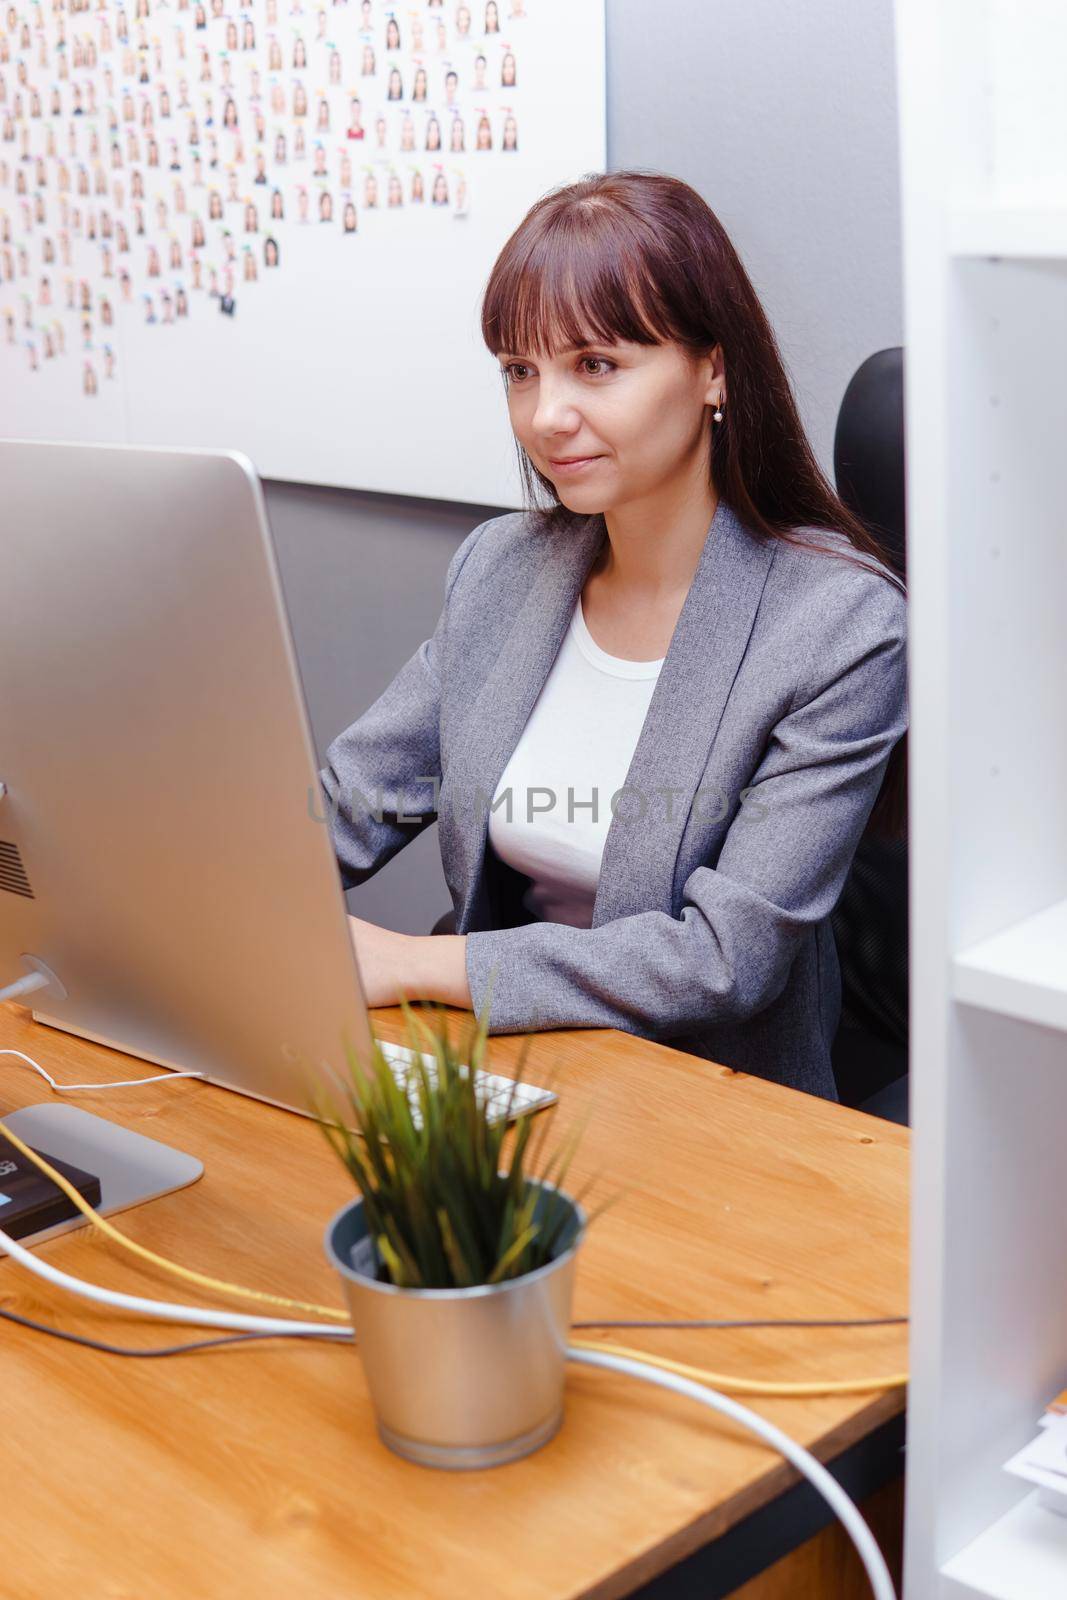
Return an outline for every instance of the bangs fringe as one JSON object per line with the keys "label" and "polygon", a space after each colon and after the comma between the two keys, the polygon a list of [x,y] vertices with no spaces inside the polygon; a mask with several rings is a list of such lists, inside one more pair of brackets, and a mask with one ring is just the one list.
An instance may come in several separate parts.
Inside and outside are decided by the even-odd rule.
{"label": "bangs fringe", "polygon": [[493,355],[552,354],[590,343],[626,341],[646,345],[662,343],[675,336],[667,310],[631,237],[635,218],[627,217],[619,227],[610,209],[602,203],[586,202],[565,215],[557,214],[544,228],[531,228],[522,248],[505,248],[490,279],[482,309],[483,341]]}

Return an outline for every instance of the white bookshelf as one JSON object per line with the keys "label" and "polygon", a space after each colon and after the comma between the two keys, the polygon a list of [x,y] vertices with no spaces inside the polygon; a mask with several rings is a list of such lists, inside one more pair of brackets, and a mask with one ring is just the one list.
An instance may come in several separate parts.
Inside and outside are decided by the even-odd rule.
{"label": "white bookshelf", "polygon": [[1067,363],[1067,5],[1061,0],[896,0],[904,237],[910,628],[911,1095],[913,1134],[912,1332],[905,1582],[905,1600],[1063,1600],[1067,1595],[1067,1521],[1046,1510],[1001,1467],[1033,1434],[1046,1401],[1067,1383]]}

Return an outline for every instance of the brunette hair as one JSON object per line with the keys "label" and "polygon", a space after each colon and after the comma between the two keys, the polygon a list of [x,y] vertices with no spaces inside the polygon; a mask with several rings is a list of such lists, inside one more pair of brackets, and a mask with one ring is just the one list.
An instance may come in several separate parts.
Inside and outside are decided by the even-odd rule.
{"label": "brunette hair", "polygon": [[[884,579],[905,594],[905,585],[886,546],[842,501],[820,468],[806,436],[775,337],[750,280],[722,224],[697,191],[683,181],[662,173],[625,170],[589,176],[551,191],[536,202],[502,248],[487,282],[481,313],[482,338],[491,353],[552,350],[592,342],[677,343],[697,356],[721,345],[725,368],[723,420],[709,428],[709,473],[716,492],[758,540],[778,539],[871,569],[872,557]],[[893,749],[866,832],[901,838],[906,832],[906,734]],[[528,506],[553,526],[569,517],[554,488],[516,441]],[[804,535],[811,529],[838,535],[831,547]]]}

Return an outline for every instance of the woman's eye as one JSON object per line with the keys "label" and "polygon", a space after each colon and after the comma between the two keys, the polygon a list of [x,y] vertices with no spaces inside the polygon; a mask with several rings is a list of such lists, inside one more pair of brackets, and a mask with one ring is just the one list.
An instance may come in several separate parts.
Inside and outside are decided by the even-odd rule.
{"label": "woman's eye", "polygon": [[[583,363],[592,363],[602,369],[614,367],[614,364],[605,358],[590,356],[582,357]],[[601,376],[602,372],[598,372],[589,374],[593,376]]]}
{"label": "woman's eye", "polygon": [[[503,368],[504,374],[509,381],[516,381],[515,369],[518,368],[522,374],[529,370],[521,363],[512,362],[506,364]],[[521,377],[517,380],[522,381]]]}

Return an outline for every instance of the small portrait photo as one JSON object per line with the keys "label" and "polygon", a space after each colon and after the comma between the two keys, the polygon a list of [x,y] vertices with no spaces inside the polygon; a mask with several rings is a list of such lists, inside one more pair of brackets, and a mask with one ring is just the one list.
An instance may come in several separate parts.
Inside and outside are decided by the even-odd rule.
{"label": "small portrait photo", "polygon": [[319,197],[319,217],[320,223],[328,223],[333,221],[333,206],[332,197],[329,190],[323,190]]}
{"label": "small portrait photo", "polygon": [[316,123],[316,130],[320,132],[328,132],[330,128],[330,110],[328,101],[325,97],[321,97],[318,103],[318,107]]}
{"label": "small portrait photo", "polygon": [[456,6],[455,19],[455,29],[457,38],[466,38],[470,36],[471,30],[471,10],[469,4],[461,3]]}
{"label": "small portrait photo", "polygon": [[278,241],[272,236],[267,236],[264,241],[264,266],[269,269],[279,266],[280,262]]}
{"label": "small portrait photo", "polygon": [[443,172],[438,172],[434,179],[431,197],[431,204],[436,205],[448,205],[448,189],[447,180]]}
{"label": "small portrait photo", "polygon": [[292,65],[294,69],[303,69],[307,67],[307,58],[305,40],[298,34],[294,42],[292,61]]}
{"label": "small portrait photo", "polygon": [[286,147],[286,137],[284,131],[278,131],[275,136],[274,149],[274,163],[277,165],[285,165],[287,160]]}
{"label": "small portrait photo", "polygon": [[253,233],[258,232],[258,216],[257,209],[254,203],[248,202],[245,207],[244,220],[244,231],[247,233]]}
{"label": "small portrait photo", "polygon": [[475,149],[479,151],[487,151],[493,149],[491,124],[488,115],[483,112],[480,116],[477,129]]}
{"label": "small portrait photo", "polygon": [[514,52],[506,49],[502,57],[500,86],[511,87],[516,86],[516,60]]}
{"label": "small portrait photo", "polygon": [[296,118],[302,118],[307,116],[308,108],[307,94],[304,85],[298,81],[294,86],[292,115]]}
{"label": "small portrait photo", "polygon": [[364,44],[362,53],[361,76],[372,76],[376,74],[376,59],[374,50],[372,46],[368,44]]}
{"label": "small portrait photo", "polygon": [[513,113],[507,113],[504,118],[501,147],[503,151],[516,151],[518,147],[517,122]]}
{"label": "small portrait photo", "polygon": [[387,84],[387,100],[398,101],[403,100],[403,90],[401,73],[397,67],[392,67],[389,72]]}
{"label": "small portrait photo", "polygon": [[270,215],[272,220],[284,220],[284,204],[282,191],[277,187],[272,191]]}
{"label": "small portrait photo", "polygon": [[421,65],[416,68],[413,82],[412,97],[412,102],[425,102],[428,97],[428,81],[426,69]]}
{"label": "small portrait photo", "polygon": [[222,220],[224,214],[223,207],[222,196],[218,190],[212,188],[209,192],[208,216],[210,220]]}
{"label": "small portrait photo", "polygon": [[386,51],[400,50],[401,46],[400,29],[395,17],[390,16],[386,25],[385,42]]}
{"label": "small portrait photo", "polygon": [[329,57],[328,78],[330,85],[339,85],[342,80],[342,60],[340,52],[336,47],[331,47]]}
{"label": "small portrait photo", "polygon": [[387,208],[400,208],[403,204],[403,194],[401,182],[399,176],[393,172],[389,178],[387,189]]}
{"label": "small portrait photo", "polygon": [[426,129],[425,150],[430,151],[440,151],[442,147],[440,125],[436,115],[431,114],[427,122]]}
{"label": "small portrait photo", "polygon": [[377,179],[374,173],[368,172],[365,177],[364,184],[364,209],[371,209],[377,208],[378,202],[378,186]]}
{"label": "small portrait photo", "polygon": [[255,50],[255,29],[254,22],[249,18],[245,18],[243,23],[242,34],[242,50]]}
{"label": "small portrait photo", "polygon": [[456,115],[452,119],[449,148],[453,152],[463,152],[465,148],[464,140],[465,136],[462,116]]}
{"label": "small portrait photo", "polygon": [[475,58],[473,88],[477,91],[483,91],[487,89],[487,60],[484,54],[478,54]]}
{"label": "small portrait photo", "polygon": [[499,14],[497,0],[486,0],[485,11],[484,34],[490,34],[499,33],[500,29]]}
{"label": "small portrait photo", "polygon": [[352,200],[346,200],[343,210],[343,233],[348,234],[355,234],[358,230],[356,206]]}

